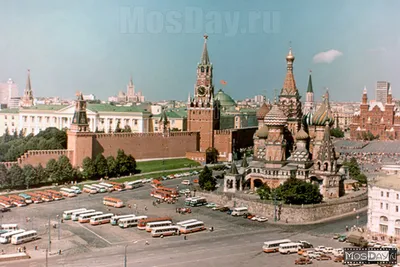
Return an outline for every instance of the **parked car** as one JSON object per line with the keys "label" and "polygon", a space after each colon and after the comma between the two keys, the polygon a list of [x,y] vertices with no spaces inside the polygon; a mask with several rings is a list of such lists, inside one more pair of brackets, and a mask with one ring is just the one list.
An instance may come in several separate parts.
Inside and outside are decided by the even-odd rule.
{"label": "parked car", "polygon": [[324,247],[326,248],[321,251],[326,254],[331,253],[333,252],[333,248],[331,247]]}
{"label": "parked car", "polygon": [[2,207],[1,209],[0,207],[0,210],[3,214],[3,212],[7,212],[11,211],[11,209],[6,207]]}
{"label": "parked car", "polygon": [[320,255],[315,259],[319,261],[329,260],[333,259],[331,257],[325,254],[321,254],[323,255]]}
{"label": "parked car", "polygon": [[348,238],[344,235],[343,235],[339,237],[338,240],[340,242],[345,242],[347,239]]}
{"label": "parked car", "polygon": [[315,251],[319,252],[323,252],[324,251],[326,247],[324,246],[317,246],[315,249]]}
{"label": "parked car", "polygon": [[342,255],[338,255],[340,256],[336,256],[334,260],[334,262],[343,262],[344,258]]}
{"label": "parked car", "polygon": [[212,208],[217,207],[217,204],[213,203],[209,203],[205,206],[208,208]]}
{"label": "parked car", "polygon": [[342,235],[337,233],[336,233],[333,235],[333,239],[337,239]]}
{"label": "parked car", "polygon": [[332,252],[333,255],[337,257],[338,256],[343,255],[344,251],[343,249],[339,248],[338,249],[334,249]]}
{"label": "parked car", "polygon": [[295,260],[295,264],[298,265],[312,264],[312,260],[310,258],[306,257],[302,257],[300,258]]}
{"label": "parked car", "polygon": [[224,207],[218,206],[216,206],[212,208],[213,211],[217,211],[223,208]]}
{"label": "parked car", "polygon": [[310,242],[306,241],[301,241],[301,240],[297,243],[301,243],[302,244],[304,248],[313,248],[313,246]]}
{"label": "parked car", "polygon": [[308,255],[308,251],[305,249],[300,249],[302,248],[298,249],[298,250],[297,254],[300,255],[307,256]]}
{"label": "parked car", "polygon": [[219,211],[224,212],[226,212],[230,210],[229,207],[225,207],[227,206],[220,208]]}
{"label": "parked car", "polygon": [[312,259],[316,259],[316,258],[321,256],[322,254],[323,253],[319,252],[312,251],[307,253],[308,257]]}

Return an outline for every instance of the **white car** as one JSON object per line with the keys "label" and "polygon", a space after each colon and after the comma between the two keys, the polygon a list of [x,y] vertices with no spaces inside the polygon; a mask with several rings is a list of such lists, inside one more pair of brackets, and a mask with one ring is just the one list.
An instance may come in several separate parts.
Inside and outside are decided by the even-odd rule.
{"label": "white car", "polygon": [[323,254],[322,252],[318,252],[314,251],[316,252],[308,252],[308,257],[312,258],[310,259],[315,259],[319,257]]}
{"label": "white car", "polygon": [[343,255],[344,251],[343,249],[339,248],[337,249],[333,249],[332,254],[336,257],[342,255]]}
{"label": "white car", "polygon": [[183,185],[191,185],[191,181],[189,180],[184,180],[180,183]]}
{"label": "white car", "polygon": [[259,222],[264,222],[268,221],[268,218],[264,217],[258,217],[257,220]]}
{"label": "white car", "polygon": [[253,217],[250,219],[253,221],[258,221],[259,218],[261,218],[257,215]]}
{"label": "white car", "polygon": [[332,253],[333,252],[333,248],[331,247],[324,247],[326,248],[322,249],[322,252],[328,254],[328,253]]}
{"label": "white car", "polygon": [[325,252],[323,251],[327,248],[324,246],[319,246],[315,248],[315,251],[320,252]]}

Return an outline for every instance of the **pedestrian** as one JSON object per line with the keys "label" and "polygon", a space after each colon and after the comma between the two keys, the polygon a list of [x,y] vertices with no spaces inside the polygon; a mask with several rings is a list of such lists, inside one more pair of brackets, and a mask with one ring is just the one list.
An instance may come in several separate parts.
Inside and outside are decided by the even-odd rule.
{"label": "pedestrian", "polygon": [[58,252],[58,255],[61,255],[62,253],[61,248]]}
{"label": "pedestrian", "polygon": [[146,205],[145,207],[145,211],[147,211],[148,210]]}
{"label": "pedestrian", "polygon": [[288,219],[286,217],[286,223],[288,223]]}
{"label": "pedestrian", "polygon": [[38,250],[38,246],[37,245],[33,248],[36,250]]}
{"label": "pedestrian", "polygon": [[24,245],[23,250],[23,252],[26,252],[26,247]]}
{"label": "pedestrian", "polygon": [[346,232],[350,231],[349,230],[349,228],[346,224]]}
{"label": "pedestrian", "polygon": [[145,245],[149,245],[149,243],[146,239],[145,244]]}
{"label": "pedestrian", "polygon": [[184,240],[187,240],[187,236],[185,234],[184,236]]}

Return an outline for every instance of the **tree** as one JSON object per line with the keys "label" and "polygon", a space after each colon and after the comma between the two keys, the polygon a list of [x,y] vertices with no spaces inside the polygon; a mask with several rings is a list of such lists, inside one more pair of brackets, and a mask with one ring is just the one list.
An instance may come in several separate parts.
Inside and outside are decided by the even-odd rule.
{"label": "tree", "polygon": [[35,184],[40,184],[48,182],[46,181],[48,180],[46,171],[40,163],[37,167],[36,165],[35,172],[36,172],[35,177],[36,179]]}
{"label": "tree", "polygon": [[356,159],[357,158],[352,157],[349,162],[346,160],[343,164],[343,165],[348,167],[350,177],[358,181],[363,184],[366,184],[367,182],[367,177],[363,174],[362,174],[358,163]]}
{"label": "tree", "polygon": [[117,173],[117,163],[113,156],[108,156],[106,160],[107,160],[108,172],[108,176],[111,177],[115,176]]}
{"label": "tree", "polygon": [[266,200],[270,199],[271,194],[271,190],[269,186],[266,184],[264,184],[258,188],[256,192],[259,196],[261,200]]}
{"label": "tree", "polygon": [[36,173],[35,169],[32,165],[28,164],[29,165],[25,165],[22,170],[23,171],[24,181],[24,185],[26,186],[26,190],[27,188],[28,190],[30,185],[34,185],[36,180]]}
{"label": "tree", "polygon": [[96,173],[98,177],[104,177],[108,175],[108,167],[106,158],[101,154],[97,155],[94,161],[95,169],[96,169]]}
{"label": "tree", "polygon": [[210,170],[206,165],[201,172],[199,176],[199,184],[200,188],[204,190],[211,191],[215,189],[217,184],[216,180],[212,175],[212,170]]}
{"label": "tree", "polygon": [[206,150],[206,163],[209,164],[217,163],[218,161],[218,154],[219,154],[217,150],[214,148],[211,147]]}
{"label": "tree", "polygon": [[344,132],[338,127],[339,128],[335,128],[331,129],[330,134],[331,132],[331,136],[333,136],[337,138],[343,138],[344,136]]}
{"label": "tree", "polygon": [[323,197],[320,192],[318,187],[311,183],[301,180],[294,178],[290,178],[281,185],[280,186],[280,194],[283,201],[287,204],[293,204],[297,205],[304,204],[314,204],[322,202]]}
{"label": "tree", "polygon": [[0,164],[0,182],[1,188],[8,188],[10,185],[10,181],[7,173],[7,169],[4,164]]}
{"label": "tree", "polygon": [[367,184],[368,181],[366,180],[368,180],[366,175],[362,173],[358,174],[355,178],[355,180],[356,180],[361,184]]}
{"label": "tree", "polygon": [[46,167],[46,172],[47,178],[45,182],[52,182],[50,183],[57,182],[58,180],[58,176],[57,178],[58,172],[58,165],[56,160],[55,159],[51,159],[47,162]]}
{"label": "tree", "polygon": [[123,131],[124,132],[131,133],[132,131],[131,127],[129,125],[125,125]]}
{"label": "tree", "polygon": [[90,157],[87,157],[83,159],[82,166],[82,177],[85,179],[92,179],[96,177],[96,169],[95,165],[93,161]]}
{"label": "tree", "polygon": [[62,182],[66,182],[74,180],[74,170],[72,166],[68,157],[64,155],[63,155],[61,156],[60,156],[57,163],[58,167],[59,178],[58,181]]}
{"label": "tree", "polygon": [[117,156],[115,160],[117,166],[116,173],[120,175],[124,175],[129,174],[129,166],[128,157],[122,149],[118,149],[117,154]]}
{"label": "tree", "polygon": [[23,172],[20,166],[16,164],[15,165],[11,165],[13,166],[8,170],[7,176],[9,177],[10,181],[10,186],[11,188],[15,188],[22,187],[24,183],[24,179]]}
{"label": "tree", "polygon": [[120,127],[120,120],[118,120],[117,123],[115,130],[116,133],[122,132],[122,129]]}

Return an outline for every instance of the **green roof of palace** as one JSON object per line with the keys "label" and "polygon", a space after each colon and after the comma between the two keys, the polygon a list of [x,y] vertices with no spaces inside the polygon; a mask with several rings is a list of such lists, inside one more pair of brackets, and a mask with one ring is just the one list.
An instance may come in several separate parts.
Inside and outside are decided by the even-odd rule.
{"label": "green roof of palace", "polygon": [[220,89],[214,97],[215,100],[219,100],[220,103],[222,107],[227,107],[236,106],[236,102],[227,94],[221,89]]}
{"label": "green roof of palace", "polygon": [[140,107],[134,106],[116,106],[108,104],[88,104],[87,107],[87,109],[95,112],[148,112],[148,111]]}
{"label": "green roof of palace", "polygon": [[14,113],[14,114],[19,112],[19,110],[17,109],[2,109],[1,111],[0,109],[0,113]]}
{"label": "green roof of palace", "polygon": [[[184,108],[178,108],[180,109],[175,109],[167,110],[166,113],[168,119],[172,119],[185,118],[187,117],[187,110]],[[152,116],[156,118],[162,117],[161,116],[161,114],[157,114],[157,115]]]}
{"label": "green roof of palace", "polygon": [[37,106],[28,107],[24,107],[20,109],[22,110],[26,109],[29,110],[59,110],[63,108],[67,107],[67,105],[35,105]]}

